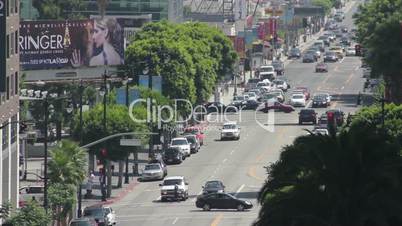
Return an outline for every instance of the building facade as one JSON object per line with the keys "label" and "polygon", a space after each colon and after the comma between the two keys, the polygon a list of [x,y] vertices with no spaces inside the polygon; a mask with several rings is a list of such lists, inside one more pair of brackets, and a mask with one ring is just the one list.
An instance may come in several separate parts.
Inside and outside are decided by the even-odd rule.
{"label": "building facade", "polygon": [[0,205],[10,201],[13,209],[18,208],[19,172],[19,128],[18,124],[19,116],[19,99],[18,95],[19,89],[19,50],[18,46],[19,26],[19,0],[0,0],[0,89]]}

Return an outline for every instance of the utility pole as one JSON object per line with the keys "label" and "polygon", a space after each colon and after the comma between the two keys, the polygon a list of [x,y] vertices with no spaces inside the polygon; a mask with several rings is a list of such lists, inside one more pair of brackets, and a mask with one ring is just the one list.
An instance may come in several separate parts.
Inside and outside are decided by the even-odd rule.
{"label": "utility pole", "polygon": [[44,207],[47,214],[48,210],[48,177],[47,173],[48,163],[48,121],[49,112],[48,114],[49,107],[47,95],[44,99],[44,125],[45,128],[44,133]]}
{"label": "utility pole", "polygon": [[[80,93],[80,98],[79,107],[80,105],[79,112],[79,120],[80,136],[79,134],[80,140],[80,145],[82,145],[83,141],[83,130],[82,132],[83,122],[82,110],[83,100],[83,83],[81,79],[80,81],[80,85],[79,89]],[[79,219],[82,215],[82,186],[81,182],[78,186],[78,206],[77,215]]]}

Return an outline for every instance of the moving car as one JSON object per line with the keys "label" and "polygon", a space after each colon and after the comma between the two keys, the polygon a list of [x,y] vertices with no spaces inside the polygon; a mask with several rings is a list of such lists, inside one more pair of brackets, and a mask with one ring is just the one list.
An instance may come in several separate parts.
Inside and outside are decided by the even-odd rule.
{"label": "moving car", "polygon": [[261,102],[257,101],[259,100],[250,99],[252,100],[248,100],[246,104],[243,108],[243,109],[247,109],[251,110],[250,109],[254,110],[258,108],[259,105],[260,107]]}
{"label": "moving car", "polygon": [[160,164],[156,163],[152,163],[154,164],[146,164],[142,173],[141,178],[142,181],[151,180],[160,180],[164,178],[166,176],[167,172],[165,173]]}
{"label": "moving car", "polygon": [[83,216],[87,218],[94,219],[97,224],[98,222],[98,225],[106,225],[104,226],[116,225],[117,222],[115,213],[112,209],[111,207],[96,206],[92,206],[90,207],[86,207],[83,212]]}
{"label": "moving car", "polygon": [[204,211],[208,211],[212,209],[236,209],[239,211],[243,211],[246,209],[251,209],[253,206],[251,202],[239,199],[229,194],[225,193],[213,193],[211,194],[201,195],[197,197],[196,203],[196,207],[198,208],[202,208]]}
{"label": "moving car", "polygon": [[344,45],[349,46],[351,45],[351,40],[350,42],[349,38],[344,36],[344,37],[341,38],[340,43]]}
{"label": "moving car", "polygon": [[247,103],[247,101],[245,97],[241,95],[239,96],[237,96],[233,97],[233,100],[230,105],[235,107],[239,109]]}
{"label": "moving car", "polygon": [[163,183],[158,185],[161,187],[161,201],[164,202],[162,201],[172,200],[176,198],[175,189],[175,185],[177,185],[177,199],[181,200],[185,201],[184,200],[188,199],[188,184],[184,176],[172,176],[170,177],[166,177],[163,182]]}
{"label": "moving car", "polygon": [[284,63],[282,61],[278,60],[274,60],[272,63],[272,67],[273,66],[275,71],[277,75],[284,75]]}
{"label": "moving car", "polygon": [[325,34],[321,36],[317,39],[319,40],[322,40],[326,46],[329,46],[331,41],[330,40],[328,35]]}
{"label": "moving car", "polygon": [[240,138],[240,128],[237,124],[236,122],[226,122],[228,123],[224,123],[223,127],[221,130],[221,135],[220,139],[222,140],[229,139],[234,139],[239,140]]}
{"label": "moving car", "polygon": [[301,53],[300,49],[296,48],[292,48],[292,50],[291,48],[288,55],[288,59],[292,59],[294,58],[299,59],[301,57]]}
{"label": "moving car", "polygon": [[321,115],[318,120],[318,125],[317,123],[316,128],[322,128],[326,129],[328,125],[327,115],[325,113]]}
{"label": "moving car", "polygon": [[328,129],[322,128],[317,128],[313,130],[313,133],[317,135],[329,135],[329,133]]}
{"label": "moving car", "polygon": [[69,226],[96,226],[98,225],[95,221],[94,219],[86,218],[80,218],[78,219],[73,219],[69,224]]}
{"label": "moving car", "polygon": [[303,57],[302,62],[305,63],[311,63],[316,61],[316,57],[311,53],[307,53],[303,55]]}
{"label": "moving car", "polygon": [[219,113],[224,112],[225,108],[225,105],[219,102],[210,102],[206,104],[205,105],[206,110],[207,108],[207,113],[217,112]]}
{"label": "moving car", "polygon": [[324,57],[323,61],[324,59],[324,62],[336,62],[338,61],[338,57],[335,52],[331,51],[329,51],[325,53]]}
{"label": "moving car", "polygon": [[200,148],[200,144],[197,139],[196,136],[191,134],[192,135],[186,135],[184,136],[190,144],[190,147],[191,153],[196,153],[198,152]]}
{"label": "moving car", "polygon": [[299,113],[299,125],[303,124],[305,122],[310,122],[315,125],[316,123],[317,125],[317,116],[316,118],[317,113],[312,109],[302,109]]}
{"label": "moving car", "polygon": [[286,92],[289,87],[289,86],[286,81],[279,79],[275,79],[273,82],[276,86],[277,89],[281,89],[282,91]]}
{"label": "moving car", "polygon": [[346,56],[356,56],[356,51],[354,47],[348,47],[346,50]]}
{"label": "moving car", "polygon": [[290,101],[290,105],[292,105],[294,107],[300,106],[301,107],[305,107],[306,105],[306,99],[305,95],[301,94],[293,94],[291,97]]}
{"label": "moving car", "polygon": [[190,145],[187,140],[187,139],[183,137],[178,137],[180,138],[173,138],[171,142],[170,147],[175,147],[179,148],[179,149],[183,154],[183,155],[187,157],[191,155],[191,150]]}
{"label": "moving car", "polygon": [[283,103],[285,100],[285,96],[282,90],[280,89],[274,89],[276,90],[272,90],[267,94],[273,94],[276,99],[280,102]]}
{"label": "moving car", "polygon": [[221,181],[217,180],[212,180],[214,181],[207,181],[203,187],[203,194],[216,193],[220,193],[225,192],[225,187]]}
{"label": "moving car", "polygon": [[295,110],[292,106],[281,103],[279,101],[275,100],[273,101],[269,101],[265,102],[265,106],[259,110],[265,113],[267,113],[269,110],[282,111],[286,113],[289,113]]}
{"label": "moving car", "polygon": [[297,87],[296,86],[295,91],[301,90],[302,91],[306,98],[306,100],[310,99],[310,93],[308,88],[306,87]]}
{"label": "moving car", "polygon": [[327,64],[323,62],[320,62],[316,64],[315,69],[316,72],[328,72],[328,66]]}
{"label": "moving car", "polygon": [[326,96],[319,95],[315,95],[312,100],[312,106],[313,108],[318,107],[327,107],[329,105],[328,100],[324,97]]}
{"label": "moving car", "polygon": [[256,72],[257,76],[262,80],[266,79],[271,80],[273,80],[275,78],[276,74],[274,67],[271,65],[261,65]]}
{"label": "moving car", "polygon": [[185,157],[179,149],[180,148],[174,147],[170,147],[166,149],[163,154],[163,160],[167,163],[173,163],[177,164],[178,163],[182,163],[182,162],[185,158]]}
{"label": "moving car", "polygon": [[342,59],[344,57],[343,54],[343,48],[340,46],[331,46],[329,50],[333,52],[335,52],[336,56],[337,54],[338,59]]}
{"label": "moving car", "polygon": [[247,82],[246,84],[245,91],[248,91],[252,89],[256,88],[257,85],[260,80],[259,78],[250,78]]}
{"label": "moving car", "polygon": [[204,144],[204,140],[205,136],[201,128],[194,126],[192,127],[190,127],[186,128],[184,132],[187,133],[189,133],[195,135],[197,139],[201,146]]}
{"label": "moving car", "polygon": [[334,120],[335,120],[337,125],[342,125],[344,121],[344,112],[339,109],[333,109],[326,111],[327,116],[329,112],[332,112],[334,115]]}

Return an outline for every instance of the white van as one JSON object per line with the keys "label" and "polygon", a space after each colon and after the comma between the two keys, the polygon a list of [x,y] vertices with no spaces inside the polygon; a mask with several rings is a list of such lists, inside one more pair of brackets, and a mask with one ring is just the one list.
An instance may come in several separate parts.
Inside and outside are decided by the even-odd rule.
{"label": "white van", "polygon": [[313,45],[314,46],[320,47],[319,48],[322,53],[323,52],[325,51],[325,44],[323,40],[316,40]]}

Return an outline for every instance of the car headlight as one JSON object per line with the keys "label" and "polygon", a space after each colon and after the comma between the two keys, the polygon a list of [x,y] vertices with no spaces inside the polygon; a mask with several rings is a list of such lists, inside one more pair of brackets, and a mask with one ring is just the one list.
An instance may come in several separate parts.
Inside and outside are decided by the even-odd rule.
{"label": "car headlight", "polygon": [[244,202],[248,205],[251,205],[251,202],[247,201]]}
{"label": "car headlight", "polygon": [[167,194],[167,191],[163,190],[160,192],[165,195]]}

